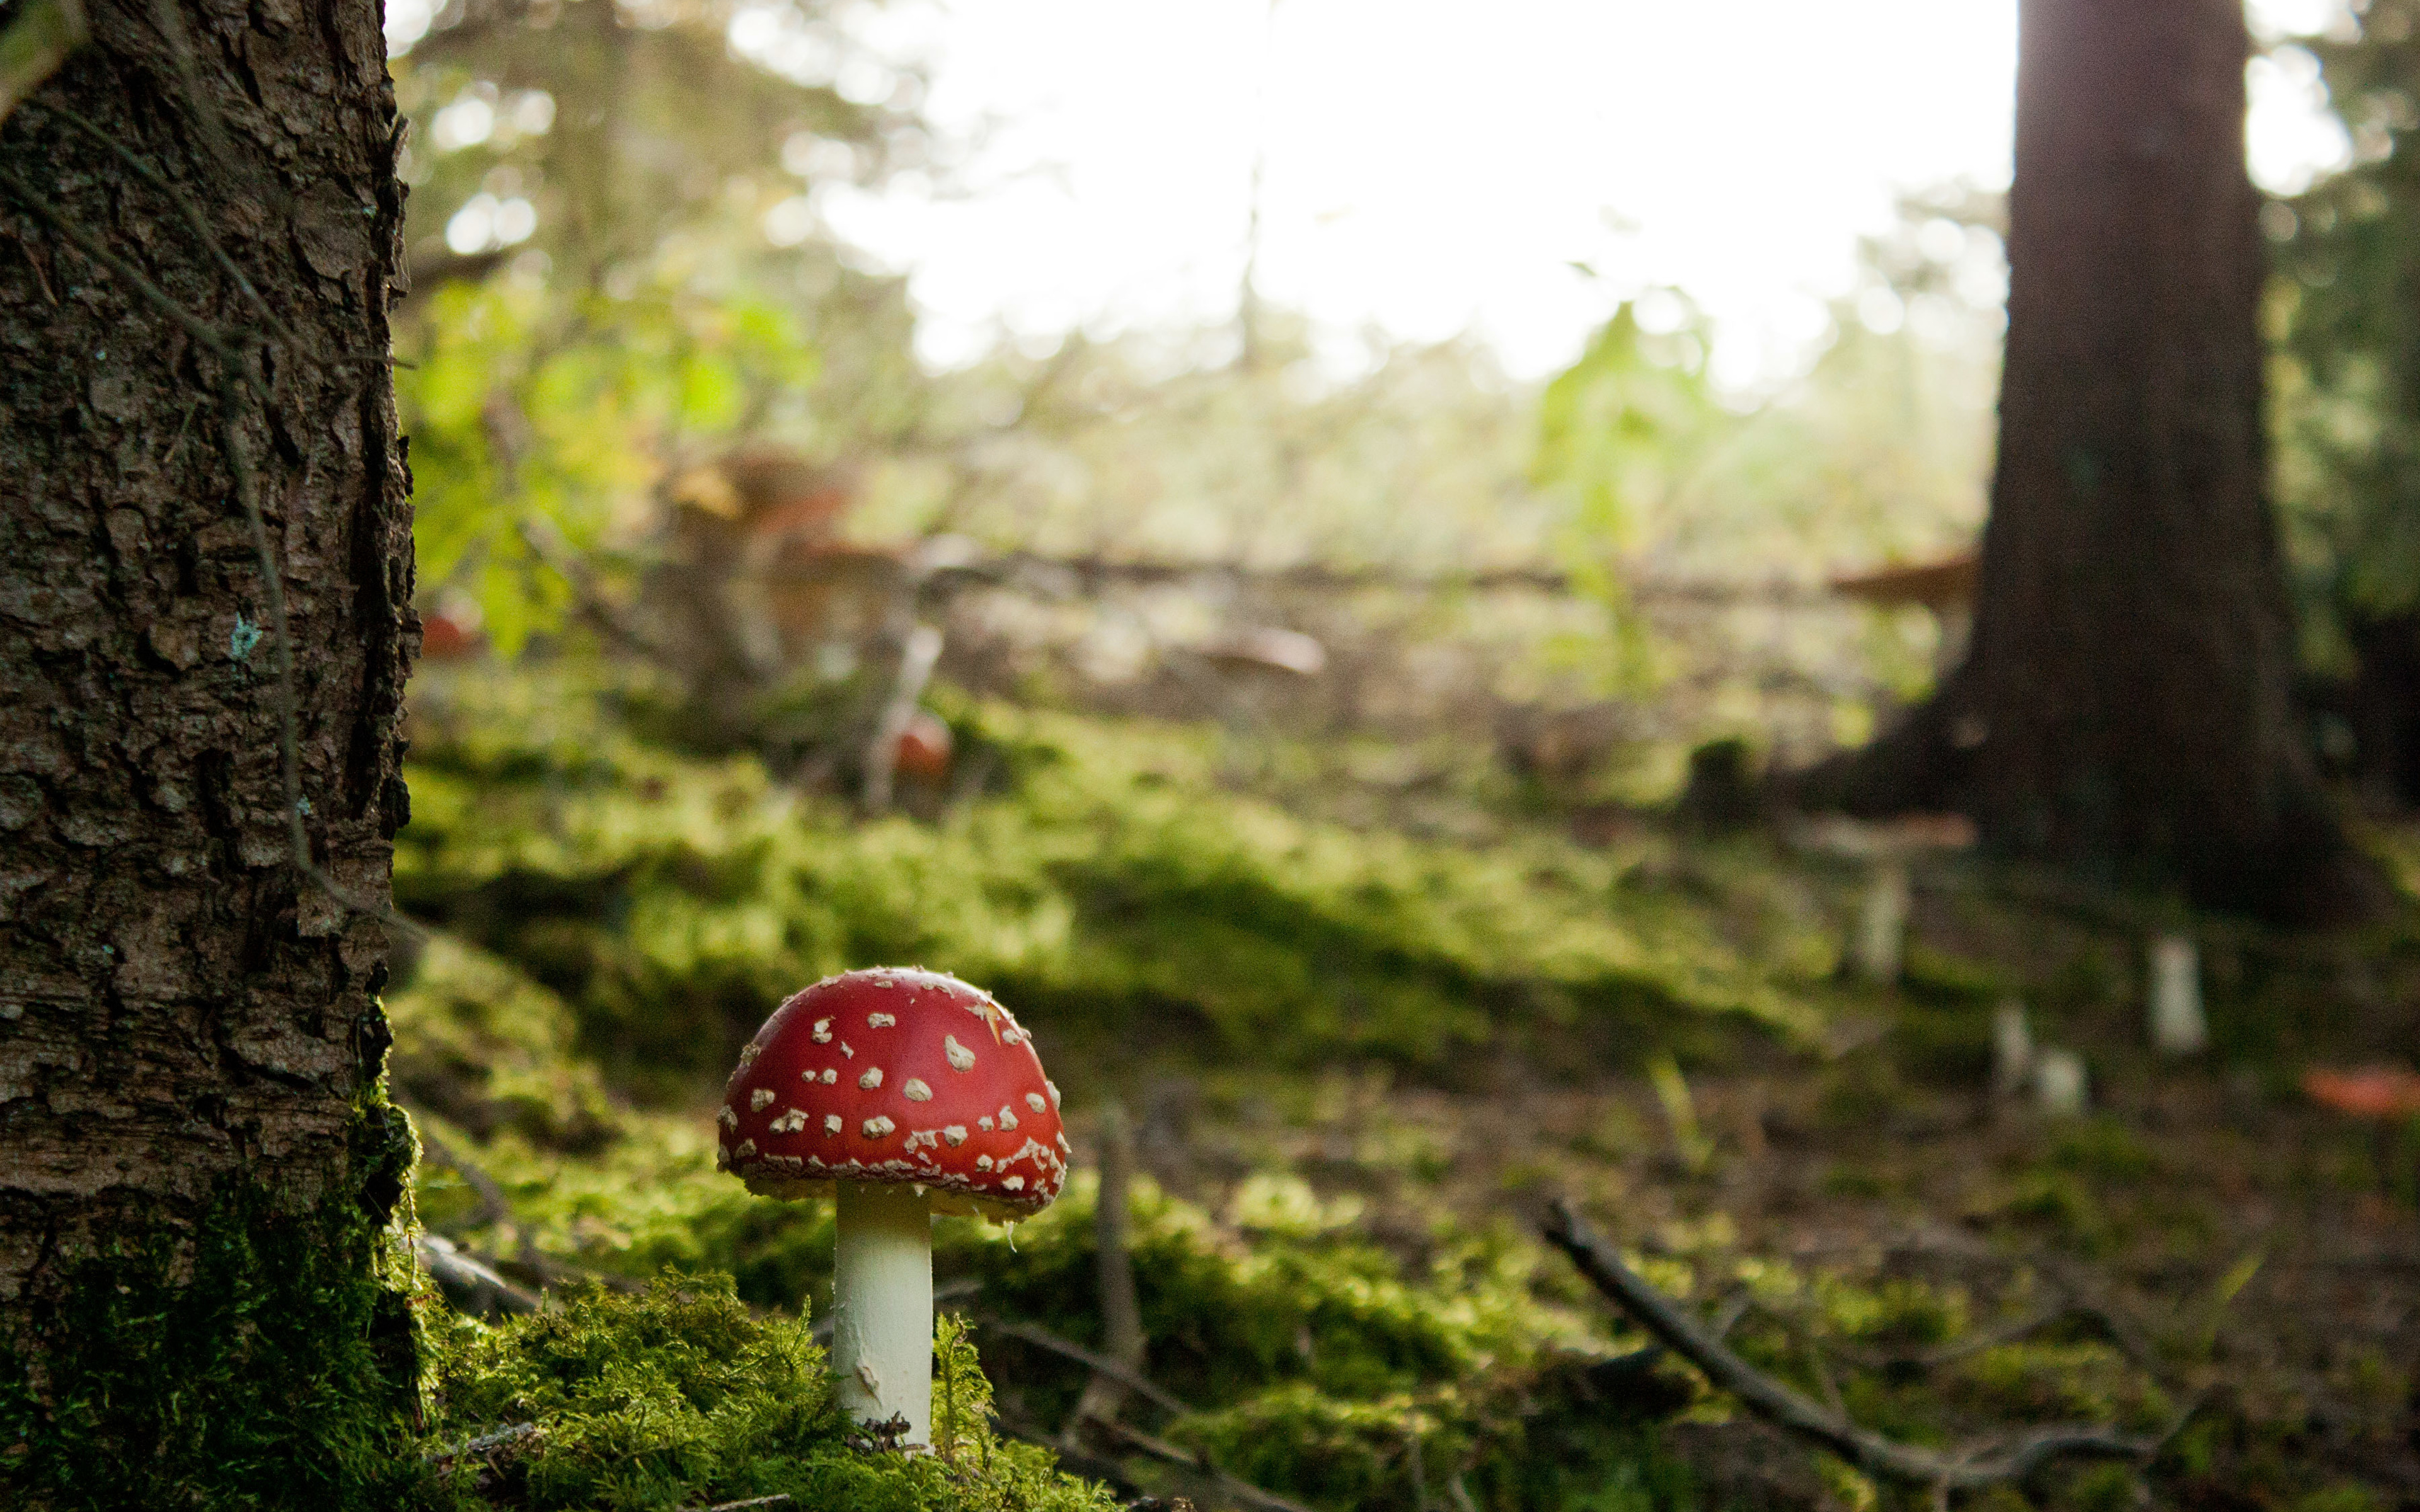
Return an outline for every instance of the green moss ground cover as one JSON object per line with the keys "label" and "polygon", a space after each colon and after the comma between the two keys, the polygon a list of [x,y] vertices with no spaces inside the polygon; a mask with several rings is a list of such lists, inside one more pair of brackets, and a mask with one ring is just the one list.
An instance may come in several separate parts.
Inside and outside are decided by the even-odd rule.
{"label": "green moss ground cover", "polygon": [[[1070,1075],[1141,1044],[1294,1070],[1373,1057],[1447,1075],[1478,1053],[1514,1048],[1568,1062],[1635,1058],[1649,1045],[1727,1023],[1803,1034],[1815,1026],[1800,994],[1831,962],[1804,939],[1753,953],[1707,926],[1704,899],[1622,887],[1624,864],[1537,830],[1480,850],[1307,820],[1215,781],[1208,736],[997,708],[966,711],[965,739],[992,764],[1001,791],[968,795],[931,824],[901,817],[859,825],[840,804],[799,796],[747,759],[699,761],[639,740],[585,689],[504,674],[426,688],[414,713],[411,825],[398,839],[396,893],[403,907],[489,949],[564,999],[577,1048],[629,1095],[674,1100],[723,1074],[737,1047],[781,997],[829,972],[870,962],[919,963],[985,983],[1041,1031]],[[1753,924],[1759,934],[1794,928],[1778,918]]]}
{"label": "green moss ground cover", "polygon": [[[1741,1505],[1857,1512],[1893,1496],[1821,1461],[1790,1490],[1675,1448],[1666,1419],[1717,1435],[1730,1409],[1668,1370],[1625,1380],[1610,1362],[1637,1342],[1524,1233],[1534,1194],[1572,1194],[1632,1243],[1649,1275],[1711,1317],[1752,1300],[1732,1338],[1747,1358],[1876,1427],[1928,1444],[2079,1416],[2150,1430],[2205,1388],[2242,1393],[2180,1436],[2149,1481],[2162,1505],[2280,1512],[2384,1482],[2352,1458],[2394,1439],[2412,1372],[2391,1345],[2309,1312],[2286,1278],[2345,1261],[2292,1249],[2376,1223],[2379,1158],[2355,1132],[2313,1124],[2289,1099],[2297,1057],[2392,1053],[2397,1020],[2371,1008],[2420,970],[2405,936],[2323,948],[2203,926],[2216,1051],[2206,1068],[2163,1065],[2140,1047],[2135,922],[2004,902],[1964,882],[1925,892],[1906,980],[1888,995],[1843,985],[1835,972],[1857,883],[1760,848],[1639,836],[1587,851],[1500,805],[1464,828],[1484,844],[1354,827],[1279,791],[1239,792],[1211,733],[993,708],[955,709],[963,748],[989,779],[869,825],[739,759],[697,757],[638,734],[644,690],[498,677],[434,684],[415,712],[412,824],[398,852],[398,896],[444,926],[391,994],[398,1097],[501,1190],[508,1218],[452,1168],[423,1164],[419,1215],[473,1249],[644,1284],[671,1268],[707,1314],[745,1320],[773,1379],[812,1354],[798,1323],[829,1304],[829,1209],[758,1200],[712,1170],[710,1103],[738,1042],[782,995],[829,970],[884,960],[939,965],[997,988],[1035,1028],[1078,1119],[1101,1098],[1190,1088],[1180,1175],[1136,1195],[1135,1258],[1155,1376],[1194,1411],[1136,1412],[1153,1433],[1324,1511],[1435,1504],[1513,1512]],[[855,1464],[806,1409],[747,1404],[675,1361],[618,1408],[618,1365],[559,1401],[561,1464],[503,1489],[553,1505],[675,1506],[797,1475],[910,1472]],[[1015,1319],[1097,1345],[1090,1177],[1014,1231],[953,1220],[937,1229],[937,1272],[998,1387],[993,1443],[1058,1430],[1083,1382],[1081,1367],[985,1323]],[[2040,1032],[2091,1057],[2099,1111],[2080,1123],[2038,1125],[1983,1098],[1993,1008],[2011,993],[2033,1004]],[[545,1321],[446,1333],[440,1412],[459,1436],[508,1415],[504,1387],[569,1349]],[[2226,1363],[2306,1353],[2350,1350],[2323,1389],[2373,1406],[2338,1458],[2316,1452],[2303,1375]],[[2020,1331],[2079,1265],[2106,1275],[2153,1343],[2146,1355],[2082,1319]],[[2085,1470],[1993,1495],[1995,1512],[2115,1505],[2146,1482]],[[582,1325],[638,1340],[649,1301],[593,1293]],[[975,1484],[895,1480],[885,1489],[939,1507]],[[2247,1221],[2306,1201],[2330,1216],[2255,1234]],[[1902,1236],[1947,1222],[1970,1248],[1905,1249]],[[673,1424],[644,1442],[568,1424]]]}

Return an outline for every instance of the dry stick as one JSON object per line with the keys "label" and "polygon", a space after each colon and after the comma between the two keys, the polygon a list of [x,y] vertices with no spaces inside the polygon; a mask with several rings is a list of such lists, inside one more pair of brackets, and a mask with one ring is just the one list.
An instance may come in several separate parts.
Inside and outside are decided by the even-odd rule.
{"label": "dry stick", "polygon": [[2062,1301],[2003,1326],[1981,1332],[1954,1342],[1924,1350],[1889,1353],[1869,1350],[1843,1350],[1843,1354],[1854,1364],[1866,1368],[1929,1371],[2024,1338],[2071,1317],[2100,1317],[2094,1310]]}
{"label": "dry stick", "polygon": [[1111,1358],[1071,1342],[1035,1324],[1012,1319],[985,1319],[982,1326],[1091,1367],[1095,1373],[1107,1375],[1171,1413],[1182,1415],[1190,1414],[1194,1409],[1150,1380],[1146,1375]]}
{"label": "dry stick", "polygon": [[471,1187],[481,1202],[480,1218],[485,1223],[504,1226],[513,1229],[518,1240],[522,1236],[508,1199],[498,1182],[481,1168],[466,1160],[424,1127],[417,1130],[425,1159],[452,1169]]}
{"label": "dry stick", "polygon": [[[1140,1319],[1129,1243],[1129,1184],[1135,1158],[1132,1133],[1122,1104],[1113,1100],[1103,1106],[1098,1120],[1098,1189],[1096,1202],[1096,1268],[1106,1355],[1139,1372],[1145,1363],[1146,1342]],[[1115,1419],[1124,1404],[1126,1390],[1118,1377],[1095,1370],[1088,1381],[1067,1426],[1071,1435],[1086,1419]]]}
{"label": "dry stick", "polygon": [[[1112,1419],[1094,1420],[1104,1432],[1148,1456],[1213,1477],[1222,1494],[1271,1512],[1308,1512],[1299,1504],[1220,1470],[1203,1455],[1189,1451]],[[1033,1323],[993,1319],[983,1321],[985,1327],[1085,1365],[1098,1373],[1111,1376],[1130,1389],[1176,1415],[1188,1415],[1195,1410],[1137,1370],[1066,1340]]]}
{"label": "dry stick", "polygon": [[1151,1458],[1210,1476],[1222,1495],[1267,1512],[1311,1512],[1304,1504],[1269,1491],[1236,1477],[1209,1462],[1205,1457],[1114,1420],[1101,1425],[1109,1434]]}
{"label": "dry stick", "polygon": [[1735,1396],[1758,1415],[1838,1455],[1862,1472],[1935,1489],[1937,1495],[2021,1480],[2050,1459],[2070,1455],[2149,1463],[2183,1422],[2182,1416],[2167,1435],[2149,1440],[2098,1426],[2062,1426],[2028,1430],[2009,1447],[1995,1452],[1979,1447],[1946,1454],[1900,1443],[1828,1411],[1746,1363],[1707,1334],[1703,1327],[1626,1266],[1609,1242],[1584,1222],[1567,1202],[1558,1200],[1542,1227],[1545,1237],[1567,1254],[1594,1286],[1663,1343],[1697,1365],[1716,1387]]}
{"label": "dry stick", "polygon": [[541,1426],[534,1421],[507,1426],[455,1445],[434,1448],[424,1453],[423,1458],[441,1464],[468,1454],[484,1453],[537,1436],[542,1432]]}

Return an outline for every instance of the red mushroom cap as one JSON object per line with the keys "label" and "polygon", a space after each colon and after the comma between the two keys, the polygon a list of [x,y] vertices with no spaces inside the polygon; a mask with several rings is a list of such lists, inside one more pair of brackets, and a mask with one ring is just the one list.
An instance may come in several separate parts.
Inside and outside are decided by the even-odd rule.
{"label": "red mushroom cap", "polygon": [[2420,1074],[2400,1067],[2370,1066],[2345,1070],[2314,1067],[2306,1071],[2301,1082],[2305,1093],[2323,1106],[2358,1118],[2387,1119],[2420,1117]]}
{"label": "red mushroom cap", "polygon": [[917,709],[898,736],[895,752],[895,770],[902,775],[929,781],[939,781],[947,776],[953,753],[953,736],[949,725],[928,711]]}
{"label": "red mushroom cap", "polygon": [[1056,1088],[1045,1076],[1031,1037],[990,995],[951,977],[920,969],[873,968],[825,979],[786,1000],[761,1026],[727,1084],[719,1127],[718,1168],[733,1171],[759,1195],[791,1198],[830,1196],[835,1180],[918,1185],[931,1193],[937,1211],[1026,1216],[1053,1201],[1064,1181],[1068,1153]]}

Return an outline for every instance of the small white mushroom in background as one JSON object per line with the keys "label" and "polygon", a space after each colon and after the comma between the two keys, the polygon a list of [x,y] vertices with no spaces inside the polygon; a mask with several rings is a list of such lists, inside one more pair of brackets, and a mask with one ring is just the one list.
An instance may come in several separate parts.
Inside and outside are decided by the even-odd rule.
{"label": "small white mushroom in background", "polygon": [[1904,937],[1912,896],[1910,877],[1903,858],[1885,857],[1875,863],[1861,907],[1854,956],[1861,977],[1878,985],[1895,984],[1901,973]]}
{"label": "small white mushroom in background", "polygon": [[2001,1002],[1994,1011],[1993,1032],[1993,1088],[1994,1095],[2005,1099],[2021,1092],[2034,1068],[2035,1049],[2024,1006],[2022,1001],[2011,997]]}
{"label": "small white mushroom in background", "polygon": [[1828,814],[1799,825],[1792,840],[1800,848],[1867,862],[1868,880],[1849,953],[1859,977],[1875,985],[1896,984],[1902,973],[1905,937],[1913,901],[1912,865],[1922,856],[1961,852],[1976,843],[1975,825],[1962,815],[1913,813],[1880,822],[1863,822]]}
{"label": "small white mushroom in background", "polygon": [[2166,1056],[2196,1055],[2208,1047],[2208,1028],[2202,1002],[2197,950],[2192,936],[2172,933],[2155,937],[2148,949],[2150,971],[2149,1033],[2153,1047]]}
{"label": "small white mushroom in background", "polygon": [[2086,1109],[2088,1099],[2088,1081],[2085,1063],[2078,1053],[2065,1048],[2042,1047],[2034,1056],[2033,1081],[2037,1104],[2042,1113],[2053,1118],[2080,1117]]}

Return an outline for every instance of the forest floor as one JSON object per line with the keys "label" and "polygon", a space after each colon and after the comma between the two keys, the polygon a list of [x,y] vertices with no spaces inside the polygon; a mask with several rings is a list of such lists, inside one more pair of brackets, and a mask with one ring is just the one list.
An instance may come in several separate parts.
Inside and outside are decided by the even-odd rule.
{"label": "forest floor", "polygon": [[[1131,1109],[1144,1182],[1135,1251],[1156,1379],[1198,1409],[1153,1427],[1257,1485],[1315,1506],[1862,1508],[1924,1499],[1782,1440],[1675,1363],[1608,1376],[1641,1342],[1536,1235],[1548,1203],[1567,1198],[1750,1363],[1874,1430],[1940,1448],[1995,1443],[2026,1425],[2086,1421],[2164,1438],[2153,1467],[2072,1461],[1961,1500],[2105,1512],[2149,1504],[2240,1512],[2402,1512],[2420,1501],[2420,1127],[2357,1123],[2302,1094],[2312,1065],[2410,1064],[2420,1042],[2420,933],[2408,919],[2325,938],[2177,916],[1953,858],[1918,871],[1905,971],[1891,988],[1859,985],[1840,964],[1864,878],[1761,835],[1692,839],[1650,817],[1571,825],[1533,801],[1391,772],[1360,790],[1301,751],[1238,778],[1224,740],[962,712],[1003,773],[993,789],[867,829],[799,803],[749,770],[593,737],[560,712],[500,726],[466,691],[452,727],[425,717],[397,895],[450,931],[396,992],[398,1092],[448,1155],[423,1165],[422,1218],[524,1279],[648,1274],[666,1262],[730,1271],[756,1306],[815,1308],[828,1267],[829,1215],[750,1200],[711,1171],[706,1119],[726,1058],[780,991],[839,965],[913,958],[996,986],[1036,1031],[1076,1113],[1115,1094]],[[1088,1186],[1033,1225],[942,1240],[938,1273],[974,1310],[1094,1342]],[[2144,1045],[2144,950],[2149,933],[2183,924],[2199,943],[2213,1042],[2203,1056],[2163,1059]],[[1990,1088],[1993,1012],[2009,999],[2091,1069],[2088,1111],[2062,1118]],[[982,1342],[1004,1424],[1052,1432],[1084,1376],[1062,1357],[993,1335]],[[2376,825],[2365,833],[2389,863],[2420,853],[2420,831]],[[1129,1456],[1133,1483],[1171,1488]]]}

